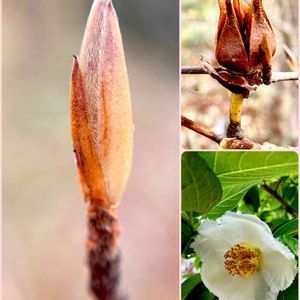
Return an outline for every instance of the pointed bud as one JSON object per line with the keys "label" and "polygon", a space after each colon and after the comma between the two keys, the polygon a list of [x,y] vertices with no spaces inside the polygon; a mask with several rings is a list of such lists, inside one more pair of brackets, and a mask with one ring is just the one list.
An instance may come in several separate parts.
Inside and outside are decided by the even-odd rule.
{"label": "pointed bud", "polygon": [[113,206],[119,203],[128,178],[131,166],[132,150],[132,134],[133,130],[130,94],[125,60],[121,36],[118,21],[111,0],[95,0],[87,23],[79,59],[75,58],[71,78],[71,115],[73,144],[77,162],[78,169],[85,198],[95,204],[100,204],[104,206]]}

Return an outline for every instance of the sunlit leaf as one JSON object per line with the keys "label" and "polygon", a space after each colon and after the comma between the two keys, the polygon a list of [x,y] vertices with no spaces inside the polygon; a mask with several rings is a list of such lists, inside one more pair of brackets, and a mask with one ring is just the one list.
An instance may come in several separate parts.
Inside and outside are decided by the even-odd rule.
{"label": "sunlit leaf", "polygon": [[224,214],[226,211],[234,209],[239,201],[244,197],[248,190],[256,185],[261,183],[265,180],[296,173],[298,169],[298,158],[296,153],[292,152],[202,152],[198,155],[204,159],[220,181],[223,189],[223,199],[206,215],[211,218],[217,218]]}
{"label": "sunlit leaf", "polygon": [[222,198],[222,190],[221,185],[219,180],[214,173],[208,166],[205,160],[200,157],[197,153],[193,152],[187,152],[182,155],[182,209],[186,211],[194,211],[203,214],[207,213],[210,209],[220,202]]}
{"label": "sunlit leaf", "polygon": [[279,237],[283,235],[290,236],[296,236],[298,233],[298,219],[294,219],[290,221],[281,226],[275,231],[273,235],[276,237]]}

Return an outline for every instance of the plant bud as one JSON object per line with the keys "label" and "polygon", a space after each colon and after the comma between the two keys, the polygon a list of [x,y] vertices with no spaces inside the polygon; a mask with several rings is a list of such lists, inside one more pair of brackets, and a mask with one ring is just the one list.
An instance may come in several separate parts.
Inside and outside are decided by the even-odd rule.
{"label": "plant bud", "polygon": [[86,200],[107,207],[118,205],[127,182],[131,166],[132,152],[132,137],[133,129],[129,85],[121,35],[117,18],[111,0],[95,0],[93,4],[86,28],[81,48],[79,59],[75,58],[71,78],[71,120],[73,145],[82,187]]}
{"label": "plant bud", "polygon": [[249,77],[250,85],[259,84],[262,77],[265,83],[269,83],[271,75],[271,60],[275,53],[276,47],[276,42],[272,27],[270,22],[263,7],[262,0],[253,0],[250,7],[242,0],[219,0],[220,15],[218,27],[216,53],[215,53],[217,61],[223,66],[234,73],[239,73]]}

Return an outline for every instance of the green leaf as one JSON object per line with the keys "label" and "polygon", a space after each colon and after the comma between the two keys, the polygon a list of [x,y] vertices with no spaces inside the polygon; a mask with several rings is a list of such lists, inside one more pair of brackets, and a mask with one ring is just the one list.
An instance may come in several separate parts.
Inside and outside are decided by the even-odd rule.
{"label": "green leaf", "polygon": [[276,177],[288,175],[296,173],[298,169],[298,158],[296,152],[276,152],[202,152],[198,155],[204,159],[220,181],[223,189],[223,198],[207,215],[208,217],[213,218],[219,217],[229,210],[233,210],[237,205],[238,202],[244,197],[248,190],[256,185],[261,183],[266,180]]}
{"label": "green leaf", "polygon": [[277,299],[278,300],[298,300],[298,275],[297,275],[292,284],[289,288],[284,291],[281,291],[278,296]]}
{"label": "green leaf", "polygon": [[292,251],[294,255],[298,257],[298,241],[297,239],[290,236],[283,235],[279,237],[279,240],[284,244]]}
{"label": "green leaf", "polygon": [[298,219],[294,219],[290,221],[281,226],[276,230],[275,231],[273,235],[275,236],[273,237],[279,237],[283,235],[290,236],[296,236],[298,233]]}
{"label": "green leaf", "polygon": [[201,279],[200,274],[195,274],[183,282],[181,286],[181,298],[182,300],[186,299],[186,298],[191,292],[201,281]]}
{"label": "green leaf", "polygon": [[182,210],[187,211],[193,211],[201,213],[202,215],[205,214],[213,207],[222,199],[222,190],[220,182],[216,176],[208,166],[204,159],[201,158],[197,153],[193,152],[185,152],[182,156]]}

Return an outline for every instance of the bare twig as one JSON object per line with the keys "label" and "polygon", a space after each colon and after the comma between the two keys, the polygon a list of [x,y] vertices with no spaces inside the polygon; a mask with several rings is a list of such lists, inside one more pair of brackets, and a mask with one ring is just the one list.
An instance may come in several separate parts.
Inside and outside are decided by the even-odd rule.
{"label": "bare twig", "polygon": [[222,141],[223,137],[215,134],[215,133],[206,128],[200,124],[193,121],[189,119],[184,116],[181,116],[181,124],[182,126],[190,129],[206,137],[219,144]]}
{"label": "bare twig", "polygon": [[208,138],[213,141],[217,143],[221,148],[225,149],[229,149],[260,150],[289,150],[293,148],[289,147],[281,147],[269,143],[259,144],[252,141],[247,138],[240,139],[236,138],[227,138],[217,134],[208,129],[200,123],[193,121],[181,115],[181,125]]}
{"label": "bare twig", "polygon": [[292,81],[299,80],[299,76],[298,72],[273,72],[272,75],[271,79],[271,83],[274,83],[284,81]]}
{"label": "bare twig", "polygon": [[[299,75],[298,72],[273,72],[272,75],[271,79],[271,83],[274,83],[284,81],[298,80],[299,79]],[[190,75],[201,74],[209,74],[209,73],[205,67],[201,66],[183,66],[181,69],[181,74],[183,75],[192,74]]]}
{"label": "bare twig", "polygon": [[128,297],[120,290],[120,279],[121,275],[120,268],[121,257],[118,242],[120,230],[120,225],[114,210],[101,208],[95,205],[91,205],[89,209],[88,216],[89,237],[87,241],[88,258],[90,269],[90,287],[97,299],[106,300],[124,300]]}
{"label": "bare twig", "polygon": [[292,215],[297,218],[298,216],[298,215],[288,203],[275,191],[272,188],[265,184],[264,183],[261,187],[271,195],[278,200],[286,211]]}

